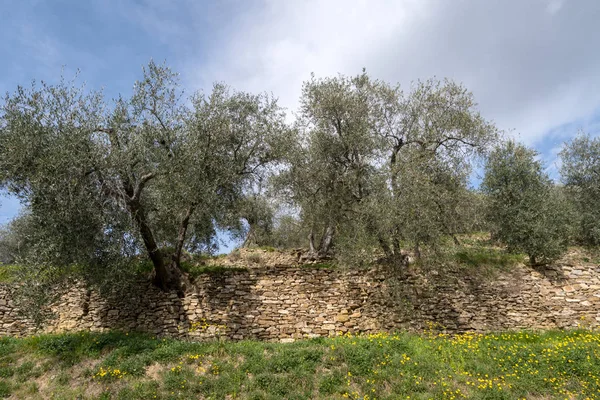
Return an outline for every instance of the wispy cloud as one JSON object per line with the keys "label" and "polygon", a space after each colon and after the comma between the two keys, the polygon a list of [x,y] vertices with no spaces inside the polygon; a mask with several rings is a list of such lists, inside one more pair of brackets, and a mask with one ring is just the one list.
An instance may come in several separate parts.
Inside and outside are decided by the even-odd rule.
{"label": "wispy cloud", "polygon": [[271,92],[280,98],[281,104],[293,110],[297,107],[302,82],[313,72],[319,76],[359,73],[364,66],[375,77],[406,86],[413,80],[433,77],[448,77],[464,83],[475,95],[484,116],[495,121],[499,127],[540,150],[548,165],[555,165],[556,149],[582,128],[593,135],[600,135],[600,54],[596,49],[600,39],[600,2],[596,0],[459,0],[455,1],[435,0],[226,0],[215,2],[188,0],[139,0],[128,2],[108,0],[49,2],[34,0],[24,0],[17,2],[1,2],[0,50],[2,54],[0,91],[11,90],[33,78],[55,80],[65,64],[67,76],[80,67],[84,79],[94,87],[106,86],[110,96],[131,90],[131,82],[139,76],[140,67],[151,58],[168,61],[181,75],[188,89],[209,89],[214,81],[224,81],[241,90]]}
{"label": "wispy cloud", "polygon": [[562,7],[564,3],[564,0],[551,0],[547,2],[546,11],[551,14],[556,14]]}
{"label": "wispy cloud", "polygon": [[542,1],[490,1],[466,0],[458,2],[377,0],[373,1],[320,1],[284,2],[269,0],[257,3],[243,15],[233,16],[235,28],[217,37],[209,52],[194,62],[192,57],[187,63],[194,85],[206,87],[214,80],[223,80],[243,89],[272,91],[280,97],[285,106],[295,107],[302,83],[311,71],[321,76],[339,73],[356,74],[364,66],[373,74],[388,81],[406,84],[412,80],[446,76],[461,81],[474,92],[484,114],[529,144],[538,143],[551,128],[589,116],[600,104],[600,74],[600,55],[593,50],[593,43],[600,42],[600,3],[594,0],[572,2]]}
{"label": "wispy cloud", "polygon": [[60,67],[64,56],[59,49],[59,43],[52,37],[44,34],[38,30],[30,23],[23,23],[17,27],[19,34],[19,43],[21,50],[29,57],[34,60],[37,68],[54,70],[55,68]]}

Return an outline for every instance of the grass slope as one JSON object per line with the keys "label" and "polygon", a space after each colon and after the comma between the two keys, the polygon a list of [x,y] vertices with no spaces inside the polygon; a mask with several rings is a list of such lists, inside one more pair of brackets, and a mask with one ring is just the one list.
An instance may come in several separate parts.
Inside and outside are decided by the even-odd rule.
{"label": "grass slope", "polygon": [[87,333],[39,336],[22,339],[0,338],[0,397],[36,399],[290,399],[408,399],[555,399],[600,399],[600,333],[582,330],[568,332],[480,334],[467,334],[451,337],[431,332],[423,335],[401,333],[392,335],[380,334],[358,337],[345,336],[302,341],[289,344],[264,343],[251,341],[198,343],[154,338],[145,335],[114,332],[99,334]]}

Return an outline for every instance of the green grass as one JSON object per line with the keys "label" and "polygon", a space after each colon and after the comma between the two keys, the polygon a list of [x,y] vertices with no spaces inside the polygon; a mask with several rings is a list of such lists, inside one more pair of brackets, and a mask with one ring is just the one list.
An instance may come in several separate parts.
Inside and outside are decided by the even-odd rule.
{"label": "green grass", "polygon": [[332,269],[336,268],[336,265],[329,263],[309,263],[301,265],[301,268],[316,269]]}
{"label": "green grass", "polygon": [[185,263],[182,263],[182,269],[190,275],[190,276],[195,278],[201,275],[206,274],[222,274],[236,272],[242,272],[247,271],[247,268],[239,267],[232,267],[217,265],[193,265]]}
{"label": "green grass", "polygon": [[11,394],[11,387],[7,381],[0,379],[0,398],[5,398],[10,396]]}
{"label": "green grass", "polygon": [[276,252],[278,251],[275,247],[269,246],[260,246],[257,248],[266,252]]}
{"label": "green grass", "polygon": [[156,338],[141,334],[113,332],[100,334],[86,333],[38,336],[22,339],[0,338],[0,375],[0,397],[39,399],[51,398],[62,399],[186,399],[195,398],[218,399],[359,399],[456,399],[461,398],[482,399],[593,399],[600,398],[600,333],[581,330],[568,332],[476,334],[466,334],[453,337],[432,333],[420,335],[404,333],[371,335],[358,337],[346,336],[299,341],[291,344],[264,343],[255,341],[198,343]]}
{"label": "green grass", "polygon": [[[10,283],[14,282],[16,275],[16,271],[18,270],[18,266],[14,265],[7,265],[0,263],[0,283]],[[1,390],[0,388],[0,392],[1,394]]]}
{"label": "green grass", "polygon": [[462,265],[470,267],[487,266],[491,267],[506,268],[517,264],[524,261],[524,255],[518,254],[512,254],[499,249],[480,247],[462,247],[454,255],[457,262]]}

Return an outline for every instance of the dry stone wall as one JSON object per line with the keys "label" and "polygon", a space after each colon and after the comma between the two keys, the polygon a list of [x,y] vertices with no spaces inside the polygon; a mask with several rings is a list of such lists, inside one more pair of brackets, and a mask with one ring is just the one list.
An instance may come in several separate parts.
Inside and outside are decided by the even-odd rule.
{"label": "dry stone wall", "polygon": [[[447,332],[566,328],[581,326],[594,327],[600,325],[600,266],[590,263],[579,265],[562,264],[543,271],[537,271],[525,266],[517,267],[492,279],[471,274],[434,271],[423,272],[407,271],[400,275],[383,267],[372,270],[337,270],[274,266],[202,275],[184,297],[159,291],[147,282],[141,282],[127,298],[103,298],[98,293],[76,285],[52,308],[57,316],[40,330],[47,332],[117,329],[143,331],[162,336],[198,339],[212,337],[290,341],[300,338],[334,335],[343,332],[363,333],[379,331],[409,330],[416,331],[436,327]],[[0,286],[0,335],[22,336],[38,332],[31,321],[22,318],[11,302],[11,286]]]}

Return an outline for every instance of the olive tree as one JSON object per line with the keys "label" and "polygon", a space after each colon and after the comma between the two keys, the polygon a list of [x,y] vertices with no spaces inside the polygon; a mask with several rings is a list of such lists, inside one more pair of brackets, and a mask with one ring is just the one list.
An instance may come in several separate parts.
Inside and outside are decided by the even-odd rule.
{"label": "olive tree", "polygon": [[275,210],[266,193],[251,193],[246,196],[240,201],[238,214],[245,222],[245,224],[240,224],[239,235],[243,237],[242,247],[251,247],[268,245],[272,239],[274,224],[274,216]]}
{"label": "olive tree", "polygon": [[201,246],[213,239],[218,226],[226,227],[237,201],[265,166],[279,157],[279,143],[286,130],[283,113],[272,97],[233,91],[223,84],[216,84],[210,94],[196,93],[185,99],[175,73],[165,66],[150,62],[129,98],[120,97],[113,102],[106,102],[102,94],[63,80],[58,85],[34,84],[29,88],[18,87],[15,93],[7,95],[0,109],[0,186],[19,197],[43,228],[50,232],[57,242],[47,262],[55,265],[73,263],[96,264],[111,242],[121,255],[127,245],[148,255],[154,267],[154,282],[161,288],[181,287],[180,259],[184,248]]}
{"label": "olive tree", "polygon": [[434,243],[445,235],[452,235],[461,230],[462,218],[458,211],[462,198],[466,196],[468,178],[472,163],[488,149],[498,139],[498,133],[494,125],[483,118],[478,111],[472,94],[461,85],[449,80],[431,80],[415,82],[406,94],[400,88],[382,84],[378,86],[377,102],[374,108],[375,133],[382,141],[382,160],[389,185],[388,206],[380,213],[388,223],[377,225],[388,231],[379,230],[378,235],[385,251],[390,256],[399,256],[401,240],[411,242],[418,257],[420,245]]}
{"label": "olive tree", "polygon": [[379,246],[389,258],[401,257],[401,241],[411,242],[418,254],[420,245],[435,242],[445,235],[452,235],[460,230],[460,203],[467,193],[467,180],[472,162],[498,138],[497,129],[478,113],[472,94],[455,82],[432,80],[414,83],[408,93],[379,80],[371,80],[365,72],[355,77],[313,78],[304,84],[298,130],[300,137],[297,151],[292,152],[291,167],[285,174],[294,201],[300,206],[302,219],[313,227],[309,242],[312,250],[316,246],[311,242],[315,231],[321,232],[321,242],[316,250],[321,253],[328,251],[335,235],[351,247]]}
{"label": "olive tree", "polygon": [[12,264],[17,262],[30,252],[33,244],[35,232],[35,226],[33,225],[31,216],[26,213],[22,213],[6,224],[0,227],[0,264]]}
{"label": "olive tree", "polygon": [[490,153],[485,168],[485,174],[482,184],[483,191],[488,197],[489,207],[487,216],[492,226],[493,236],[507,246],[509,251],[527,253],[532,264],[553,261],[565,251],[570,236],[569,219],[564,198],[544,171],[541,162],[536,159],[537,152],[513,141],[507,141]]}
{"label": "olive tree", "polygon": [[395,166],[394,177],[397,190],[391,192],[392,206],[381,214],[391,223],[390,240],[392,247],[387,249],[388,254],[399,255],[398,242],[402,240],[412,245],[415,256],[420,257],[420,245],[436,246],[444,237],[449,236],[458,241],[455,235],[461,231],[466,219],[460,212],[460,205],[467,193],[468,168],[455,170],[450,164],[439,159],[433,155],[423,154],[419,151],[413,151],[407,150],[402,153],[402,163]]}
{"label": "olive tree", "polygon": [[289,169],[283,171],[279,178],[280,187],[283,187],[291,200],[300,207],[302,221],[310,227],[308,241],[311,253],[323,256],[329,253],[334,243],[334,238],[340,231],[340,227],[351,217],[357,206],[369,194],[371,178],[374,168],[377,144],[377,139],[370,128],[370,104],[372,92],[372,82],[365,73],[356,77],[349,78],[342,76],[332,78],[318,79],[314,77],[303,85],[300,111],[296,125],[296,144],[294,149],[288,153]]}
{"label": "olive tree", "polygon": [[561,160],[561,177],[576,206],[579,237],[583,243],[596,246],[600,245],[600,137],[592,138],[588,135],[582,134],[565,144],[560,154]]}

